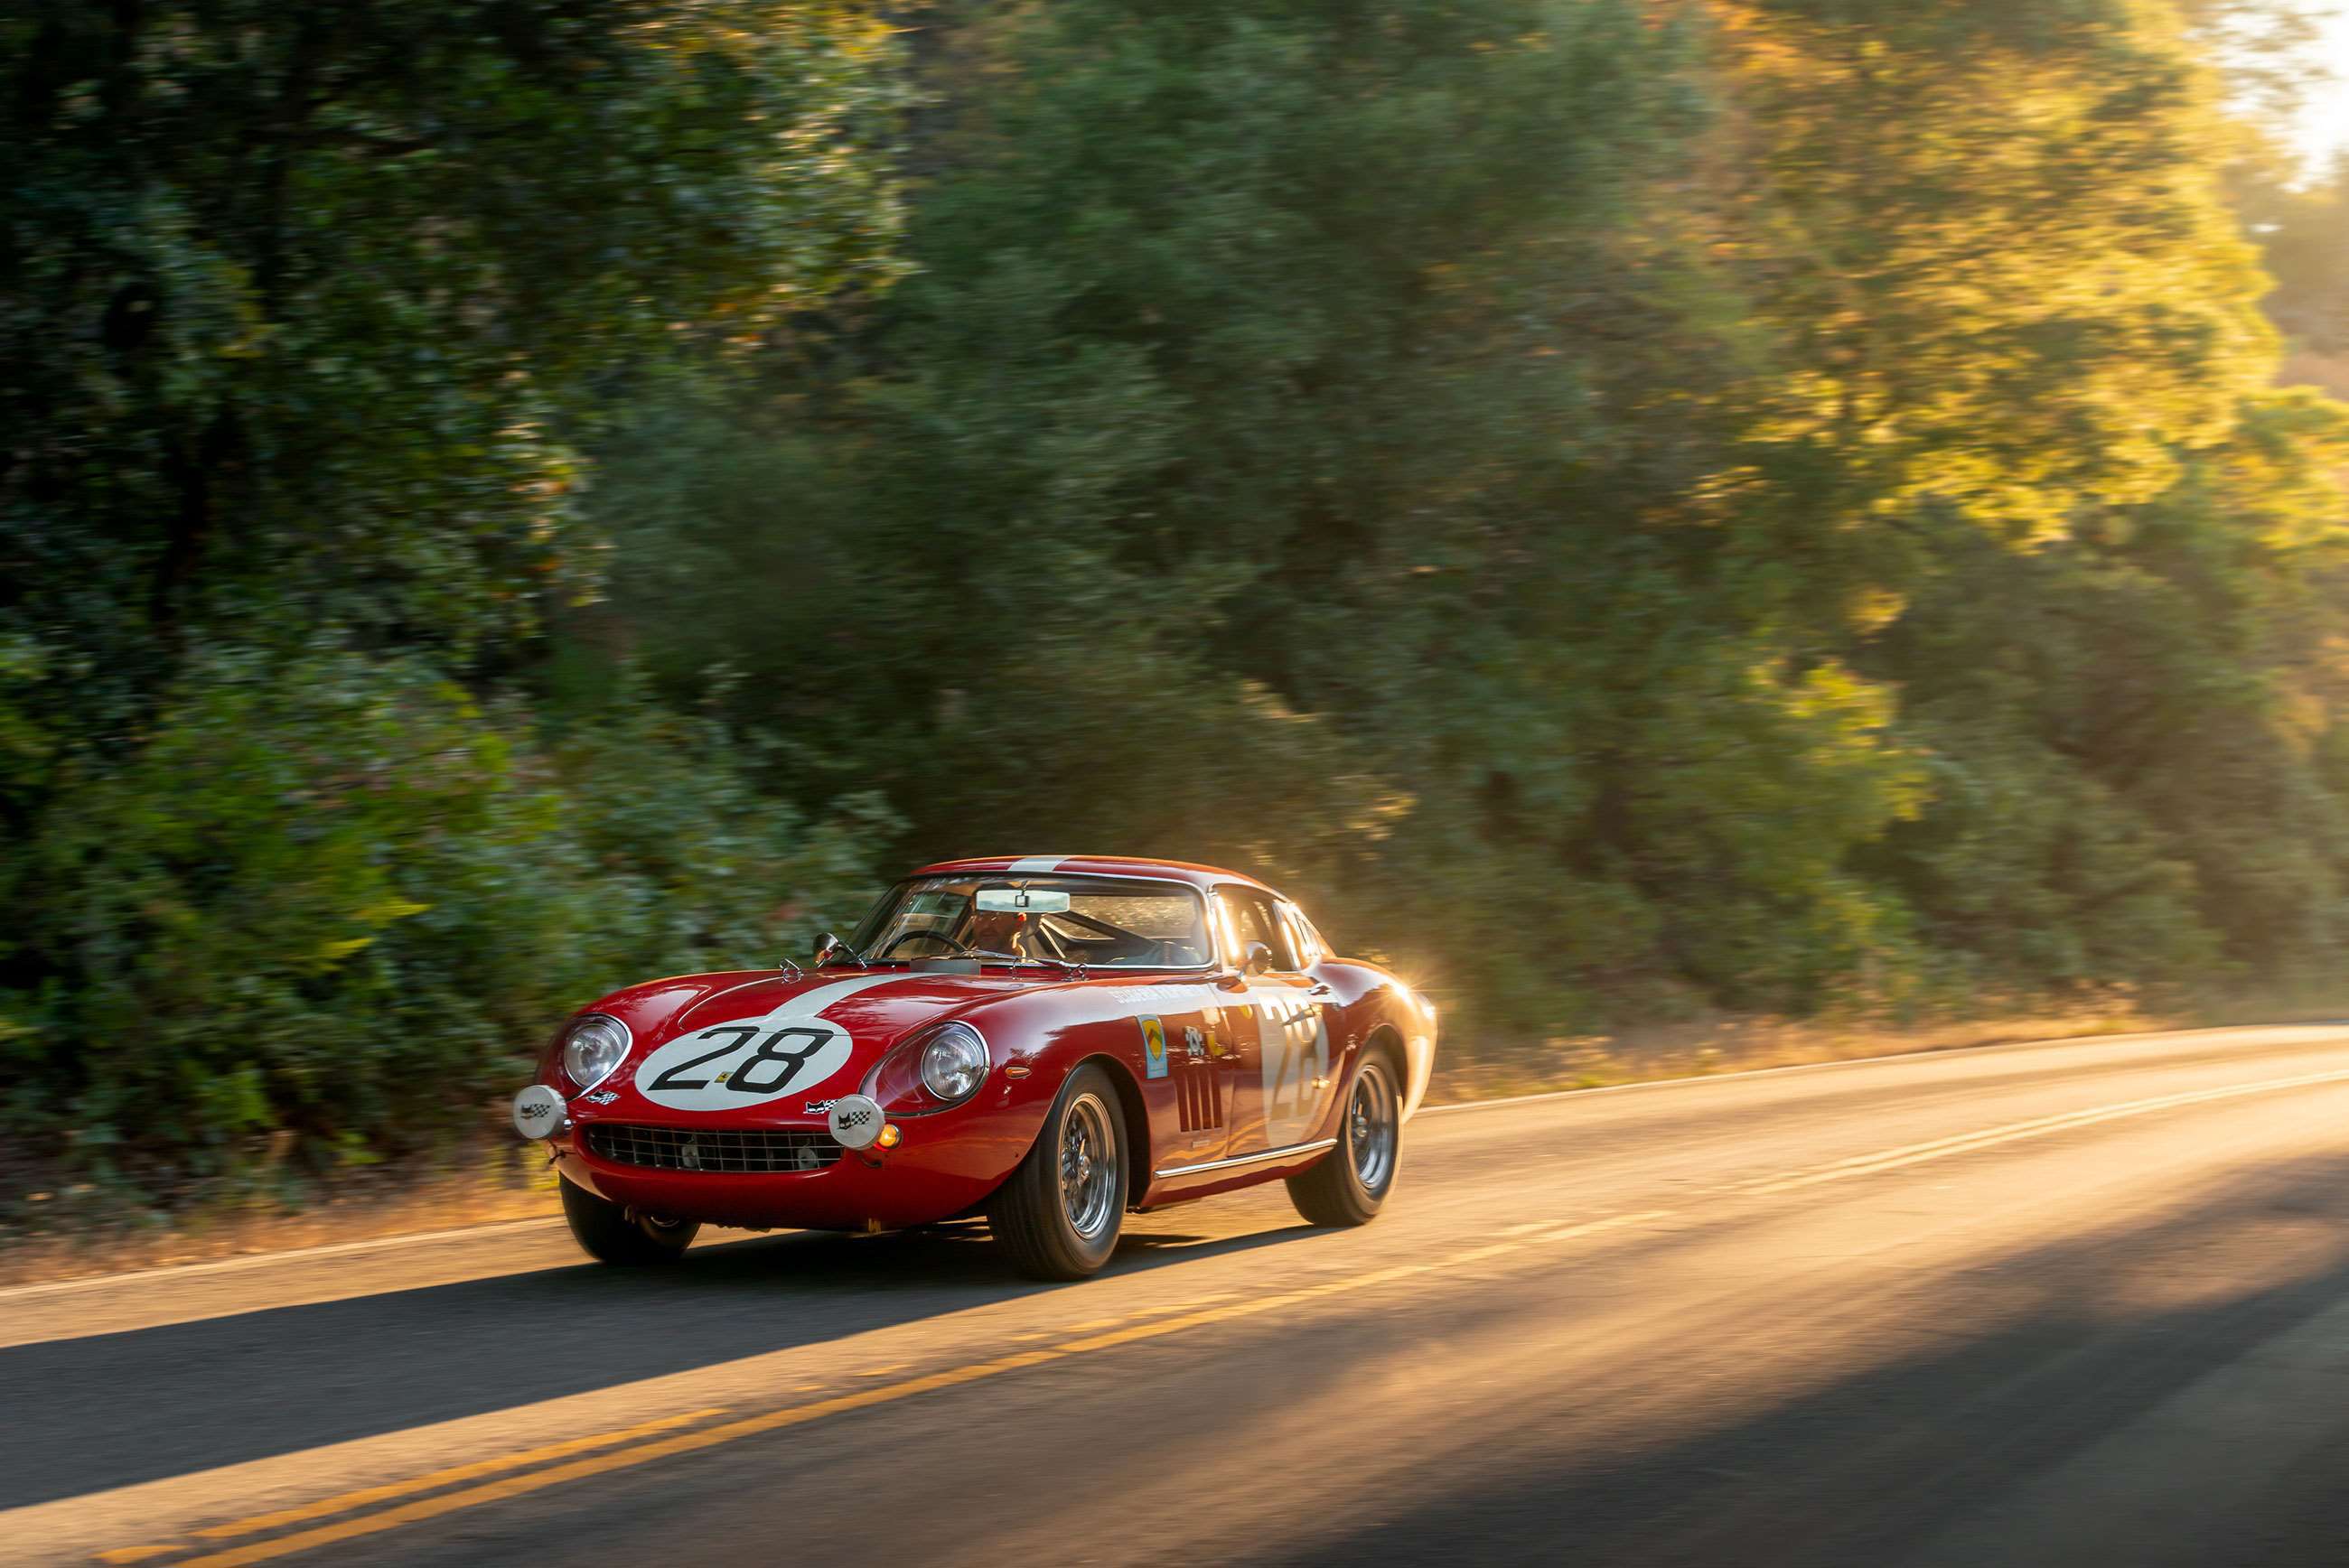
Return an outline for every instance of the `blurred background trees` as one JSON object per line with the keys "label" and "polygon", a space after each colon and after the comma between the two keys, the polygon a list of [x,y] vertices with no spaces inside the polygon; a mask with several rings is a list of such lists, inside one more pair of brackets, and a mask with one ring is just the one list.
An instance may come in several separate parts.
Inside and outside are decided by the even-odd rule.
{"label": "blurred background trees", "polygon": [[488,1083],[605,975],[770,952],[775,910],[841,902],[865,880],[878,808],[846,793],[813,818],[751,786],[748,742],[627,692],[560,731],[538,722],[512,677],[541,657],[550,611],[594,590],[601,552],[579,505],[593,446],[631,366],[671,361],[688,336],[719,357],[819,299],[892,276],[898,209],[884,145],[901,95],[884,28],[851,8],[776,4],[78,5],[16,6],[0,26],[7,79],[7,244],[0,253],[0,811],[1,1043],[7,1130],[35,1150],[161,1191],[236,1163],[256,1132],[289,1129],[311,1161],[371,1157],[441,1138]]}
{"label": "blurred background trees", "polygon": [[1442,998],[1455,1050],[1505,1054],[1564,1031],[1712,1008],[1913,1013],[2093,985],[2295,979],[2338,954],[2349,860],[2340,556],[2349,414],[2273,382],[2282,356],[2343,354],[2342,181],[2290,177],[2220,99],[2210,5],[2062,0],[1889,8],[1839,0],[1089,0],[917,6],[591,0],[275,10],[232,3],[95,10],[57,3],[0,23],[12,74],[0,492],[0,1042],[10,1128],[36,1150],[159,1191],[234,1167],[259,1132],[285,1128],[313,1164],[419,1146],[459,1126],[567,1008],[642,972],[772,961],[907,863],[937,853],[1104,849],[1240,863],[1295,890],[1342,945],[1388,957]]}

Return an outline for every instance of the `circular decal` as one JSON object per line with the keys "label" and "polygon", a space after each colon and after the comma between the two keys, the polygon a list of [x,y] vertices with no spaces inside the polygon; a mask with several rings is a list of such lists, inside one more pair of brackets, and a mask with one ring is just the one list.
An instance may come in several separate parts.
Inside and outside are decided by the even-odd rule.
{"label": "circular decal", "polygon": [[840,1070],[853,1054],[850,1035],[841,1025],[819,1016],[771,1016],[714,1025],[670,1041],[650,1053],[635,1070],[636,1089],[653,1103],[678,1110],[715,1111],[752,1107],[812,1089]]}

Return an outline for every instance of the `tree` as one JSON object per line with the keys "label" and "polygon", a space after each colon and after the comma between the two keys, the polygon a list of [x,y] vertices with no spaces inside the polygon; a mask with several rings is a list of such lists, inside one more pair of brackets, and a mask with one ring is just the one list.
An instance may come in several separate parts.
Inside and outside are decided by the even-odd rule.
{"label": "tree", "polygon": [[688,328],[745,336],[843,282],[885,275],[894,206],[874,148],[894,95],[883,28],[852,6],[762,0],[700,6],[650,0],[283,6],[240,3],[97,8],[58,1],[17,8],[0,27],[10,68],[8,243],[0,278],[0,419],[12,433],[0,500],[0,636],[45,673],[16,698],[60,725],[129,723],[197,637],[280,644],[331,622],[376,646],[423,647],[461,665],[528,631],[545,602],[593,583],[593,551],[575,529],[578,422],[604,378]]}
{"label": "tree", "polygon": [[[768,884],[729,889],[654,869],[653,812],[604,853],[590,824],[614,790],[494,691],[553,606],[593,593],[600,552],[580,526],[581,444],[620,380],[694,341],[750,342],[823,296],[891,278],[896,200],[883,153],[902,94],[888,29],[864,5],[791,0],[467,0],[290,6],[230,0],[107,6],[37,0],[0,18],[6,102],[0,293],[0,892],[14,912],[0,950],[0,1048],[9,1053],[11,1134],[97,1150],[139,1122],[140,1168],[157,1182],[234,1163],[242,1131],[283,1124],[321,1159],[345,1139],[429,1140],[466,1109],[557,1000],[543,979],[616,980],[606,967],[770,955],[775,909],[838,892],[838,832],[743,795],[731,742],[670,791],[665,832]],[[632,769],[657,779],[708,736],[629,699],[585,732],[628,738]],[[642,907],[621,934],[584,889],[637,877],[695,903],[681,919]],[[552,948],[565,965],[484,971],[466,955]],[[542,882],[525,892],[495,873],[536,856]]]}

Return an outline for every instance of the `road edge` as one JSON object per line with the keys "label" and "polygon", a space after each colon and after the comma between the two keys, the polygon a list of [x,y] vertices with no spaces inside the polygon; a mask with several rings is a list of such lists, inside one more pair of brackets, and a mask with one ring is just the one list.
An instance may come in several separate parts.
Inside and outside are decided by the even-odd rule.
{"label": "road edge", "polygon": [[[2290,1023],[2216,1025],[2190,1028],[2053,1037],[1955,1047],[1926,1047],[1865,1057],[1659,1078],[1622,1084],[1560,1088],[1520,1095],[1421,1106],[1413,1118],[1495,1109],[1562,1099],[1691,1088],[1713,1083],[1997,1052],[2085,1044],[2114,1045],[2211,1035],[2343,1027],[2349,1020],[2313,1020]],[[453,1241],[555,1225],[560,1218],[552,1212],[543,1217],[501,1221],[301,1247],[244,1253],[230,1258],[118,1272],[102,1272],[0,1287],[0,1301],[17,1300],[149,1281],[234,1272],[270,1265]]]}

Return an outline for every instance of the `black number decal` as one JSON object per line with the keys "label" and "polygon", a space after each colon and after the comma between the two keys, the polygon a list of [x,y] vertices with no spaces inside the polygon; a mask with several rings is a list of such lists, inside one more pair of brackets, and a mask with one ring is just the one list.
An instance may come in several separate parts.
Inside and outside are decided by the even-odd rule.
{"label": "black number decal", "polygon": [[[786,1088],[808,1060],[833,1040],[831,1031],[820,1027],[789,1026],[773,1031],[732,1073],[727,1086],[738,1093],[771,1094]],[[753,1069],[764,1063],[781,1064],[781,1075],[769,1081],[752,1081]],[[808,1042],[796,1048],[778,1048],[789,1037]]]}
{"label": "black number decal", "polygon": [[704,1038],[725,1035],[733,1037],[725,1045],[668,1068],[647,1087],[652,1089],[691,1089],[708,1087],[709,1080],[705,1078],[685,1078],[680,1076],[690,1069],[705,1065],[737,1049],[758,1032],[755,1026],[737,1026],[713,1028]]}

